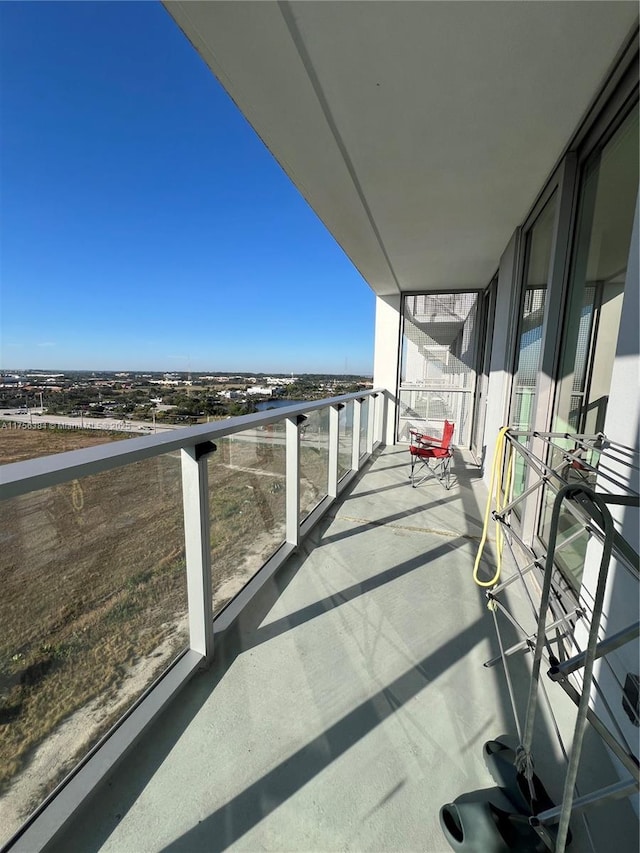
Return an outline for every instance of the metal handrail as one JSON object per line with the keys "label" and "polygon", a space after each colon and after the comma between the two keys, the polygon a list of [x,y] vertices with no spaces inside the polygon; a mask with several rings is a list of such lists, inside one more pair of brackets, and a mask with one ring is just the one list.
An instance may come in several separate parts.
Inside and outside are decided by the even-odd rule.
{"label": "metal handrail", "polygon": [[173,430],[169,433],[144,436],[43,457],[8,464],[0,467],[0,500],[5,500],[23,494],[161,455],[173,451],[193,448],[199,445],[239,433],[249,429],[256,428],[367,397],[375,397],[384,393],[383,389],[373,389],[321,400],[288,406],[248,415],[231,418],[212,424],[205,424]]}

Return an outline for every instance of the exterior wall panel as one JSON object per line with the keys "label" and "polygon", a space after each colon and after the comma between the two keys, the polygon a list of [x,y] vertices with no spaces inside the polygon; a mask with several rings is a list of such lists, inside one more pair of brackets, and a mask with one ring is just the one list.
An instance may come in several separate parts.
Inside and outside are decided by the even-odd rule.
{"label": "exterior wall panel", "polygon": [[381,443],[392,445],[395,440],[395,430],[397,399],[397,391],[400,351],[401,295],[376,297],[375,342],[374,373],[374,386],[385,389],[388,404],[385,408],[385,419],[381,426]]}
{"label": "exterior wall panel", "polygon": [[505,425],[511,388],[512,352],[514,337],[514,318],[517,299],[517,255],[520,239],[520,228],[514,232],[500,259],[490,372],[487,395],[487,408],[484,445],[486,445],[484,477],[488,483],[497,435],[501,427]]}
{"label": "exterior wall panel", "polygon": [[[628,447],[638,448],[640,421],[640,399],[637,394],[640,383],[640,348],[638,318],[640,314],[640,278],[639,273],[640,231],[639,212],[637,203],[628,263],[622,315],[618,338],[604,431],[609,438]],[[638,583],[618,561],[612,560],[605,597],[602,637],[607,636],[635,622],[638,617]],[[630,743],[638,745],[638,732],[623,711],[621,692],[604,663],[597,661],[594,672],[599,682],[608,688],[617,723]],[[613,506],[611,513],[622,536],[637,549],[640,538],[639,512],[636,508]],[[627,672],[638,676],[638,646],[632,642],[620,648],[609,657],[618,677],[624,684]],[[583,598],[593,597],[597,583],[601,549],[591,540],[587,548],[583,579]],[[633,491],[640,492],[640,476],[638,470],[611,462],[617,476]],[[596,699],[596,712],[606,718],[606,713]],[[638,797],[631,799],[638,813]],[[620,777],[626,779],[626,773],[621,768]]]}

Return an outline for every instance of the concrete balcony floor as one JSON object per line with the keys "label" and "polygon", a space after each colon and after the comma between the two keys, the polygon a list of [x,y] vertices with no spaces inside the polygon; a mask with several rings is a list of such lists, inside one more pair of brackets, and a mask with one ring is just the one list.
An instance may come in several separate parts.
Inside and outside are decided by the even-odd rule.
{"label": "concrete balcony floor", "polygon": [[[232,629],[218,639],[215,664],[192,680],[56,842],[56,851],[161,851],[267,850],[280,851],[448,851],[438,820],[439,807],[462,794],[494,785],[481,759],[484,741],[516,731],[502,667],[484,668],[483,662],[499,653],[492,617],[471,577],[487,492],[469,455],[457,452],[451,491],[432,480],[413,490],[409,484],[407,448],[389,448],[379,453],[296,554],[252,602]],[[596,850],[637,850],[637,824],[627,801],[592,810],[599,824],[592,828]],[[564,769],[546,715],[542,713],[534,747],[537,771],[553,797],[561,797]],[[604,773],[598,742],[588,743],[583,766],[598,779],[581,793],[614,780]],[[527,697],[527,655],[514,655],[512,672],[521,712]],[[580,818],[573,820],[573,850],[591,850]],[[516,642],[515,631],[504,629],[505,644]]]}

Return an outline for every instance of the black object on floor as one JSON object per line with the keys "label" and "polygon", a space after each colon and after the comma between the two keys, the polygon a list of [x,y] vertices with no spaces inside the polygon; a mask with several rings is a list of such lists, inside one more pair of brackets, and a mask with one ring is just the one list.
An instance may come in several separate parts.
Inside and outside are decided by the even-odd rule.
{"label": "black object on floor", "polygon": [[547,849],[535,830],[530,826],[527,816],[509,811],[503,795],[499,788],[491,788],[462,795],[442,807],[439,814],[441,828],[446,839],[452,849],[461,853],[546,853]]}
{"label": "black object on floor", "polygon": [[525,776],[517,771],[515,764],[515,752],[507,745],[500,741],[491,740],[484,744],[483,751],[483,756],[488,770],[496,784],[502,789],[511,803],[520,813],[530,816],[554,807],[555,803],[551,800],[538,776],[534,774],[532,780],[534,796],[531,797],[529,784]]}

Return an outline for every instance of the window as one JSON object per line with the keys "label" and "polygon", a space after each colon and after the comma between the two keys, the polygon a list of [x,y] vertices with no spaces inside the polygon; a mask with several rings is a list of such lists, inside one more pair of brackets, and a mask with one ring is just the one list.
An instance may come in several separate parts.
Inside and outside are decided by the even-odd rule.
{"label": "window", "polygon": [[609,389],[615,354],[638,185],[638,112],[637,105],[607,145],[587,162],[583,175],[574,261],[568,297],[560,366],[559,385],[555,408],[555,431],[594,432],[603,429]]}
{"label": "window", "polygon": [[[575,243],[566,306],[552,428],[554,432],[595,434],[604,428],[609,391],[616,350],[638,185],[638,110],[637,104],[611,138],[591,155],[584,165],[581,181]],[[575,535],[573,542],[556,554],[556,562],[576,591],[580,587],[588,533],[566,512],[560,517],[558,545]],[[551,515],[552,496],[545,493],[539,535],[545,544],[548,540],[548,527]],[[562,454],[558,450],[549,457],[552,468],[562,463]],[[567,477],[578,476],[567,469]]]}
{"label": "window", "polygon": [[408,431],[413,426],[435,435],[441,435],[445,419],[456,424],[454,442],[469,446],[476,373],[476,324],[478,292],[457,292],[457,293],[408,295],[404,297],[402,355],[398,435],[400,440],[408,440]]}
{"label": "window", "polygon": [[[524,282],[520,313],[515,375],[512,396],[510,424],[515,430],[530,431],[534,424],[534,405],[537,382],[540,369],[544,328],[545,307],[550,266],[556,206],[555,193],[547,203],[527,234],[526,245]],[[515,461],[513,496],[517,497],[524,491],[526,468],[523,457],[518,454]]]}

